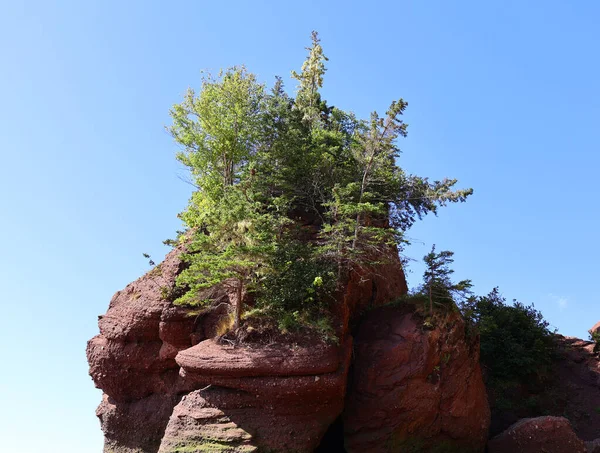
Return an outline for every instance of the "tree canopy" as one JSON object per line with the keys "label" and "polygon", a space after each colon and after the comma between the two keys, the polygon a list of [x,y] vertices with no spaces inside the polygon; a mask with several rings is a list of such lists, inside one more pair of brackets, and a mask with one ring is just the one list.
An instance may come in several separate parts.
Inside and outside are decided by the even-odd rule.
{"label": "tree canopy", "polygon": [[255,309],[277,314],[285,329],[288,324],[316,324],[327,318],[327,295],[351,269],[380,261],[392,250],[396,253],[407,243],[404,233],[415,221],[449,203],[465,201],[473,189],[455,190],[456,179],[432,181],[425,177],[407,174],[398,164],[400,153],[398,139],[407,135],[407,126],[402,117],[408,104],[402,99],[393,101],[383,117],[374,111],[366,120],[328,104],[321,95],[327,61],[317,33],[313,32],[307,57],[299,72],[292,71],[292,76],[298,83],[295,98],[286,93],[282,79],[278,77],[270,90],[244,67],[235,67],[222,71],[217,76],[205,75],[199,93],[189,89],[183,101],[171,109],[173,122],[169,130],[183,150],[176,157],[189,168],[195,190],[186,209],[180,216],[187,229],[187,266],[176,282],[184,293],[175,303],[202,304],[202,290],[217,283],[234,287],[237,295],[235,325],[240,326],[244,302],[251,294]]}

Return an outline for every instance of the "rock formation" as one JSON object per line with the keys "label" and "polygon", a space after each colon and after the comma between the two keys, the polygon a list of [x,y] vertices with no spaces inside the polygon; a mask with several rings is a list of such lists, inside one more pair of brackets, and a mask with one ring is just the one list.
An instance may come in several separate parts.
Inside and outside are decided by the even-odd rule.
{"label": "rock formation", "polygon": [[558,336],[559,348],[559,358],[555,365],[556,382],[553,391],[553,397],[562,409],[561,413],[568,417],[576,434],[584,440],[590,441],[600,437],[600,362],[598,354],[594,352],[594,342],[571,337]]}
{"label": "rock formation", "polygon": [[520,401],[525,404],[502,407],[495,405],[492,399],[492,418],[491,435],[496,436],[521,419],[526,418],[533,418],[543,415],[563,416],[567,418],[577,436],[585,441],[591,441],[600,437],[600,361],[598,355],[594,350],[595,342],[556,335],[556,356],[552,366],[552,378],[543,385],[528,390],[523,388],[511,389],[510,401]]}
{"label": "rock formation", "polygon": [[[489,443],[489,453],[497,453],[521,451],[526,453],[546,451],[550,453],[577,452],[600,453],[600,361],[598,353],[594,351],[595,342],[557,335],[557,356],[553,366],[555,378],[536,394],[521,396],[525,398],[533,398],[537,405],[529,412],[562,415],[524,418],[518,421],[493,438]],[[493,424],[498,426],[508,420],[517,418],[514,410],[509,409],[502,413],[496,414],[497,420],[492,417]],[[599,323],[589,331],[594,332]]]}
{"label": "rock formation", "polygon": [[539,453],[543,452],[552,453],[588,453],[583,441],[579,439],[573,430],[568,420],[562,417],[556,417],[546,416],[521,420],[503,433],[492,439],[488,445],[488,453]]}
{"label": "rock formation", "polygon": [[346,433],[346,449],[350,452],[415,452],[441,451],[480,452],[485,448],[490,420],[490,414],[479,364],[479,339],[465,336],[465,325],[460,315],[454,312],[434,317],[429,328],[425,326],[422,319],[409,307],[383,307],[370,312],[361,324],[356,337],[354,365],[344,418]]}
{"label": "rock formation", "polygon": [[[479,367],[477,339],[466,339],[463,322],[457,314],[439,317],[439,325],[426,327],[421,318],[404,305],[374,310],[361,320],[364,310],[390,303],[408,291],[400,262],[352,274],[333,307],[339,344],[326,344],[321,341],[232,344],[218,340],[219,322],[230,312],[236,296],[215,288],[211,297],[216,301],[212,307],[197,313],[173,305],[167,296],[173,291],[175,277],[183,268],[176,249],[156,268],[114,295],[106,314],[99,319],[100,334],[89,341],[87,351],[91,376],[104,395],[97,412],[105,437],[105,453],[159,453],[219,451],[238,452],[266,451],[281,452],[314,452],[329,427],[345,413],[347,451],[395,451],[394,442],[445,443],[481,451],[487,434],[489,413]],[[353,347],[353,331],[358,324],[357,345]],[[350,368],[352,391],[346,392]],[[376,400],[382,403],[377,411]]]}

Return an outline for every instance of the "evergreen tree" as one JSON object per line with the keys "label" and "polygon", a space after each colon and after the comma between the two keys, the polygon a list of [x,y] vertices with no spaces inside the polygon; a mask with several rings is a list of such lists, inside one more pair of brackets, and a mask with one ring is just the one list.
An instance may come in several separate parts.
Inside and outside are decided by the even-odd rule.
{"label": "evergreen tree", "polygon": [[424,286],[424,291],[428,296],[430,304],[430,312],[433,313],[433,306],[434,302],[449,304],[455,303],[458,298],[463,298],[470,294],[470,289],[472,286],[471,280],[462,280],[456,283],[452,282],[451,276],[455,271],[449,267],[453,262],[453,258],[454,253],[450,251],[442,251],[438,253],[435,250],[435,245],[433,245],[431,252],[424,256],[424,261],[427,267],[423,274]]}
{"label": "evergreen tree", "polygon": [[177,142],[184,147],[184,151],[177,154],[177,159],[190,169],[195,183],[203,194],[215,199],[221,196],[223,189],[239,181],[245,166],[254,153],[260,141],[260,118],[264,96],[264,87],[257,83],[255,75],[247,72],[244,67],[235,67],[219,74],[218,79],[207,74],[203,79],[201,93],[196,97],[194,90],[189,89],[182,103],[174,106],[171,112],[173,123],[169,130]]}
{"label": "evergreen tree", "polygon": [[193,231],[185,259],[191,264],[178,278],[178,284],[189,288],[188,292],[176,301],[180,303],[198,303],[197,296],[202,289],[221,283],[234,286],[237,294],[235,324],[239,325],[245,291],[254,278],[254,272],[265,260],[272,242],[276,222],[260,210],[260,206],[250,198],[249,191],[254,179],[249,167],[261,141],[261,117],[264,98],[264,87],[256,82],[256,77],[241,66],[220,74],[218,79],[208,76],[203,79],[202,90],[197,97],[193,90],[188,90],[183,103],[174,106],[171,111],[173,126],[169,129],[176,141],[185,147],[176,157],[190,169],[198,190],[193,193],[188,208],[180,216]]}
{"label": "evergreen tree", "polygon": [[325,63],[328,59],[323,52],[317,32],[313,31],[311,36],[312,42],[312,46],[305,49],[310,53],[302,66],[301,72],[292,71],[292,77],[299,81],[295,105],[303,114],[303,121],[308,125],[313,126],[317,123],[321,113],[322,108],[319,90],[323,85],[323,77],[326,70]]}
{"label": "evergreen tree", "polygon": [[[186,291],[175,303],[202,304],[202,289],[219,284],[234,288],[236,296],[235,327],[240,325],[246,294],[253,293],[260,308],[274,316],[302,324],[321,323],[327,317],[323,301],[345,273],[355,268],[382,262],[397,253],[406,241],[404,233],[417,219],[449,202],[463,202],[473,190],[453,190],[455,179],[430,182],[427,178],[407,174],[396,164],[401,154],[396,141],[406,135],[407,127],[401,118],[407,104],[401,99],[392,103],[384,118],[374,112],[369,121],[359,119],[353,114],[328,105],[321,97],[326,61],[317,33],[313,32],[311,45],[300,73],[291,72],[298,83],[296,97],[285,92],[280,78],[269,92],[244,67],[236,67],[220,73],[218,77],[204,76],[200,93],[189,90],[181,104],[175,105],[171,111],[173,123],[169,130],[183,149],[176,157],[189,168],[196,188],[187,207],[180,215],[189,231],[181,239],[186,241],[188,267],[178,277],[177,284]],[[438,279],[444,265],[436,269]]]}
{"label": "evergreen tree", "polygon": [[220,284],[227,286],[235,290],[236,298],[235,321],[234,326],[239,328],[243,307],[243,300],[248,290],[253,290],[259,270],[267,264],[276,247],[276,240],[286,222],[285,218],[275,216],[261,209],[261,204],[254,202],[241,184],[226,189],[219,204],[206,212],[203,231],[197,231],[188,245],[188,252],[183,258],[190,264],[178,277],[177,283],[190,289],[176,303],[196,305],[200,302],[197,297],[201,290]]}

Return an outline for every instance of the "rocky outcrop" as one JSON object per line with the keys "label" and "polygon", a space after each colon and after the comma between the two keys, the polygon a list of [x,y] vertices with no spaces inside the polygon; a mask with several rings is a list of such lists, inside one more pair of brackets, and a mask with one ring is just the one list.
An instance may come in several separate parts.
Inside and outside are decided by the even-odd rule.
{"label": "rocky outcrop", "polygon": [[115,294],[105,315],[99,318],[100,334],[88,342],[87,353],[92,379],[105,394],[97,411],[105,436],[105,451],[114,453],[179,451],[184,445],[187,451],[194,451],[195,445],[205,445],[197,451],[207,451],[219,444],[237,452],[262,447],[277,451],[312,451],[329,426],[343,410],[352,339],[348,332],[350,320],[361,310],[373,305],[387,303],[407,290],[400,264],[388,266],[383,272],[357,275],[350,278],[335,307],[338,333],[343,335],[339,345],[328,345],[318,341],[303,345],[285,344],[232,346],[214,341],[220,323],[231,310],[235,297],[224,290],[214,289],[210,297],[216,301],[212,308],[196,313],[175,306],[168,300],[173,291],[175,279],[183,265],[179,258],[180,250],[174,250],[155,269]]}
{"label": "rocky outcrop", "polygon": [[[535,415],[519,420],[489,442],[489,453],[498,453],[519,451],[528,452],[546,451],[551,453],[576,452],[600,453],[600,411],[600,361],[593,342],[556,334],[556,357],[553,364],[553,379],[549,381],[536,393],[522,393],[520,398],[537,403],[528,410]],[[515,417],[518,412],[516,408],[510,408],[496,416],[495,424]],[[535,417],[541,413],[557,415]],[[600,324],[599,322],[589,332],[594,332]]]}
{"label": "rocky outcrop", "polygon": [[[174,282],[183,265],[179,257],[181,250],[174,250],[154,269],[113,296],[106,314],[99,317],[100,334],[90,340],[86,351],[92,377],[97,387],[104,391],[103,400],[97,411],[105,437],[105,451],[117,453],[154,452],[158,450],[166,425],[174,407],[182,395],[182,382],[175,357],[180,350],[186,349],[214,334],[216,322],[228,309],[227,303],[220,303],[214,308],[190,315],[189,311],[175,306],[166,299],[174,286]],[[227,302],[230,296],[224,291],[214,293],[218,302]]]}
{"label": "rocky outcrop", "polygon": [[[174,306],[169,300],[174,290],[174,282],[183,265],[174,249],[159,266],[114,295],[106,314],[99,319],[100,334],[89,341],[87,351],[91,377],[104,394],[97,411],[105,436],[105,453],[159,453],[223,451],[313,452],[331,425],[340,425],[343,411],[349,451],[377,451],[383,439],[402,444],[408,439],[469,448],[481,447],[487,425],[487,408],[481,380],[476,339],[467,341],[459,315],[444,317],[442,325],[426,328],[418,316],[406,307],[373,310],[360,327],[356,349],[351,334],[364,312],[392,301],[406,293],[406,284],[399,261],[351,274],[332,307],[339,344],[327,344],[320,340],[236,343],[217,339],[220,323],[230,315],[235,296],[215,287],[210,296],[215,302],[211,308],[195,312]],[[354,355],[353,391],[347,396],[348,373]]]}
{"label": "rocky outcrop", "polygon": [[445,451],[483,452],[487,438],[490,414],[479,364],[479,346],[477,338],[468,338],[465,334],[465,326],[459,314],[453,313],[435,318],[429,326],[410,308],[385,307],[370,312],[360,325],[355,342],[354,370],[344,415],[347,452],[426,452],[441,448]]}
{"label": "rocky outcrop", "polygon": [[559,357],[555,365],[555,375],[556,379],[551,393],[548,397],[559,403],[558,407],[562,410],[553,413],[564,415],[569,419],[576,434],[584,440],[591,441],[600,437],[600,362],[598,354],[594,352],[595,343],[576,338],[557,336]]}
{"label": "rocky outcrop", "polygon": [[331,344],[316,343],[310,346],[304,346],[280,344],[263,347],[235,347],[231,345],[222,345],[210,339],[177,353],[176,361],[185,374],[194,374],[202,376],[249,377],[264,376],[290,376],[317,375],[335,372],[339,367],[341,359],[339,347]]}
{"label": "rocky outcrop", "polygon": [[550,378],[541,384],[533,382],[529,387],[522,386],[508,389],[502,394],[510,404],[494,405],[493,394],[490,400],[492,404],[492,418],[491,435],[496,436],[521,419],[537,417],[543,415],[563,416],[567,418],[577,436],[585,441],[591,441],[600,437],[600,362],[598,353],[594,352],[595,343],[577,338],[555,335],[556,351]]}
{"label": "rocky outcrop", "polygon": [[156,451],[161,442],[166,424],[178,399],[176,394],[153,394],[144,398],[126,403],[118,402],[104,394],[101,403],[96,412],[100,420],[105,437],[105,452],[126,453],[141,453]]}
{"label": "rocky outcrop", "polygon": [[97,411],[105,436],[105,451],[120,453],[157,451],[167,422],[178,397],[177,384],[179,378],[175,357],[178,349],[192,346],[190,336],[185,337],[181,331],[193,332],[195,321],[166,301],[162,295],[172,284],[182,265],[178,257],[178,250],[166,256],[166,260],[146,275],[115,294],[105,315],[99,317],[100,334],[88,341],[87,354],[91,375],[97,387],[104,391],[103,400]]}
{"label": "rocky outcrop", "polygon": [[[309,362],[316,364],[331,364],[331,350],[318,351],[310,358],[304,350],[295,351],[291,349],[287,351],[288,363],[297,363],[302,374],[294,374],[293,369],[287,369],[287,375],[267,373],[261,360],[251,363],[245,363],[246,376],[241,376],[239,363],[233,369],[223,365],[222,358],[235,354],[234,349],[245,349],[239,348],[223,347],[223,354],[217,353],[218,345],[211,345],[213,356],[218,358],[213,369],[206,361],[202,367],[186,368],[184,363],[195,362],[189,360],[190,352],[180,353],[178,360],[182,365],[182,375],[191,388],[205,386],[186,395],[174,410],[169,422],[160,450],[165,453],[173,451],[206,451],[206,443],[214,443],[233,452],[261,451],[310,452],[314,450],[330,424],[336,419],[343,409],[347,371],[350,359],[351,342],[348,338],[343,349],[337,347],[338,356],[332,372],[316,373],[310,370]],[[282,352],[279,348],[275,357],[282,357]],[[263,352],[262,357],[272,356],[269,352]],[[248,354],[247,350],[241,353],[242,358]],[[262,351],[253,356],[259,357]]]}
{"label": "rocky outcrop", "polygon": [[562,417],[545,416],[536,418],[523,419],[512,426],[507,430],[490,441],[488,445],[488,453],[538,453],[542,452],[553,453],[588,453],[583,441],[577,437],[568,420]]}

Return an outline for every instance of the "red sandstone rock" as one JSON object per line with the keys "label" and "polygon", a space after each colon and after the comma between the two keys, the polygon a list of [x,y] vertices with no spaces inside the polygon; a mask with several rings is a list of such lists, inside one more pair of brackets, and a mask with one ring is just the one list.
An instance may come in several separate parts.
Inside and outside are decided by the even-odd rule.
{"label": "red sandstone rock", "polygon": [[280,345],[268,347],[255,347],[224,345],[209,339],[182,351],[176,357],[177,364],[187,372],[194,372],[205,375],[211,375],[237,377],[314,375],[333,372],[338,369],[340,362],[339,348],[332,345],[317,344],[312,347],[295,347],[291,345]]}
{"label": "red sandstone rock", "polygon": [[156,452],[163,436],[165,428],[173,407],[177,402],[176,395],[155,394],[148,397],[129,403],[118,403],[104,395],[101,403],[96,412],[101,422],[105,437],[105,452],[123,453]]}
{"label": "red sandstone rock", "polygon": [[361,324],[355,342],[354,373],[344,413],[346,449],[350,452],[430,451],[434,448],[451,447],[464,452],[483,452],[487,438],[490,414],[479,364],[479,347],[477,339],[465,339],[465,326],[459,314],[452,313],[445,317],[435,319],[436,328],[427,330],[420,319],[406,308],[383,307],[368,314]]}
{"label": "red sandstone rock", "polygon": [[[192,452],[194,443],[240,453],[266,449],[274,451],[312,451],[329,425],[342,412],[351,341],[347,332],[365,310],[391,302],[406,293],[406,284],[399,261],[351,273],[333,308],[338,336],[343,339],[341,347],[283,345],[251,350],[245,346],[233,348],[213,342],[219,320],[231,310],[232,297],[223,290],[214,290],[218,303],[206,312],[189,316],[187,311],[163,299],[183,266],[175,249],[153,270],[114,295],[107,313],[99,319],[100,334],[89,341],[87,351],[91,376],[105,394],[97,412],[105,434],[105,453],[153,453],[172,450],[175,445],[186,445]],[[415,315],[395,308],[383,308],[370,313],[358,332],[352,391],[348,396],[345,419],[348,451],[411,451],[450,448],[465,452],[481,450],[489,417],[478,365],[478,344],[464,338],[464,326],[457,315],[450,315],[438,329],[426,330]],[[567,411],[580,438],[591,440],[600,436],[600,416],[595,409],[600,406],[600,364],[592,342],[560,337],[564,358],[555,371],[568,397]],[[580,446],[561,425],[549,424],[546,430],[539,429],[531,451],[510,446],[510,453],[536,451],[563,452],[551,446],[556,432],[574,441],[570,453],[577,453]],[[503,445],[499,435],[489,446]],[[589,441],[590,451],[598,447]],[[600,322],[591,330],[600,331]]]}
{"label": "red sandstone rock", "polygon": [[525,419],[518,422],[501,434],[492,439],[488,444],[489,453],[587,453],[584,442],[576,436],[568,420],[562,417],[554,417],[546,416],[542,417]]}
{"label": "red sandstone rock", "polygon": [[[578,437],[586,441],[591,441],[600,437],[600,414],[597,410],[600,406],[600,362],[598,354],[594,352],[594,343],[574,337],[564,337],[558,334],[556,338],[557,350],[556,359],[553,364],[552,374],[554,379],[544,386],[536,397],[539,404],[537,413],[521,414],[519,418],[530,418],[543,414],[561,416],[568,418],[572,428]],[[518,420],[512,420],[512,424]],[[506,425],[503,430],[507,429]]]}
{"label": "red sandstone rock", "polygon": [[385,305],[395,301],[408,292],[405,276],[396,249],[392,249],[386,260],[386,264],[381,264],[374,267],[366,267],[353,270],[349,275],[343,290],[338,296],[339,303],[335,304],[332,308],[335,317],[339,323],[336,330],[338,337],[344,338],[357,322],[365,310]]}
{"label": "red sandstone rock", "polygon": [[597,323],[589,330],[590,334],[599,333],[600,333],[600,321]]}
{"label": "red sandstone rock", "polygon": [[[182,264],[179,258],[180,250],[175,250],[168,254],[163,263],[116,294],[112,299],[106,315],[99,317],[100,334],[89,341],[86,352],[90,366],[90,373],[97,387],[103,390],[105,397],[97,412],[106,435],[105,451],[114,453],[145,452],[157,452],[161,437],[157,433],[163,432],[180,390],[181,380],[175,357],[179,351],[192,346],[194,339],[206,339],[205,332],[211,332],[212,327],[205,322],[212,312],[208,310],[205,315],[190,317],[186,310],[174,306],[164,298],[165,288],[171,288]],[[147,412],[155,412],[160,415],[149,417]]]}
{"label": "red sandstone rock", "polygon": [[105,451],[113,453],[155,453],[158,449],[170,415],[182,395],[212,385],[202,395],[208,404],[243,415],[244,424],[253,427],[252,442],[258,445],[270,445],[278,452],[276,442],[294,446],[298,451],[311,451],[332,422],[342,412],[350,353],[351,338],[342,341],[344,347],[328,346],[317,342],[311,346],[280,345],[253,350],[243,347],[230,348],[205,339],[215,336],[217,322],[231,310],[228,293],[217,293],[218,306],[200,315],[188,316],[187,310],[176,307],[164,299],[165,288],[171,288],[180,269],[179,251],[175,250],[155,269],[115,294],[105,316],[99,317],[100,334],[89,341],[87,351],[91,375],[95,383],[106,394],[97,412],[105,434]]}
{"label": "red sandstone rock", "polygon": [[315,449],[326,430],[343,410],[347,370],[350,361],[351,345],[349,338],[342,350],[337,350],[344,355],[336,372],[318,375],[304,376],[239,377],[231,378],[192,373],[184,377],[197,386],[208,384],[204,390],[196,390],[186,395],[174,410],[168,425],[159,451],[167,453],[176,446],[191,452],[209,451],[207,446],[212,443],[229,452],[245,452],[260,451],[309,453]]}
{"label": "red sandstone rock", "polygon": [[160,341],[129,343],[112,340],[111,341],[100,335],[93,338],[88,342],[87,355],[90,366],[90,372],[97,387],[101,388],[105,393],[117,401],[127,402],[146,397],[154,393],[164,393],[170,388],[178,377],[178,367],[173,358],[161,358],[160,352],[163,345]]}
{"label": "red sandstone rock", "polygon": [[[189,317],[186,311],[164,300],[164,288],[171,288],[181,266],[176,250],[167,256],[164,263],[114,296],[106,315],[99,320],[100,335],[90,340],[87,351],[91,374],[97,386],[104,390],[105,396],[97,412],[105,432],[105,452],[118,453],[154,453],[183,448],[190,452],[218,448],[223,451],[249,452],[258,450],[312,452],[325,432],[343,410],[352,339],[347,333],[351,324],[363,310],[391,302],[406,293],[406,284],[399,262],[351,273],[334,307],[342,346],[329,346],[316,342],[312,346],[279,344],[268,347],[226,346],[212,340],[218,320],[229,312],[231,296],[223,292],[217,308],[200,316]],[[482,402],[476,390],[481,378],[478,367],[469,374],[466,370],[477,360],[476,348],[468,355],[464,346],[448,346],[464,340],[458,333],[462,328],[454,326],[448,333],[430,332],[414,338],[414,351],[385,359],[377,390],[371,397],[382,397],[384,417],[406,421],[408,425],[391,429],[397,441],[405,431],[432,434],[426,441],[446,442],[452,436],[452,445],[469,446],[478,445],[487,422],[485,410],[480,410],[481,419],[478,426],[471,422]],[[408,381],[417,407],[400,407],[417,419],[405,418],[389,405],[397,379]],[[368,390],[351,407],[355,414],[369,415],[374,406]],[[381,411],[358,420],[372,433],[373,423],[380,423]],[[436,365],[447,351],[457,354],[452,364]],[[414,361],[419,370],[412,376],[405,360],[397,367],[399,357]],[[445,370],[458,376],[439,384]],[[358,353],[364,360],[371,352],[364,344]],[[349,438],[349,443],[365,441],[361,435]],[[429,430],[418,429],[425,420],[431,423]],[[409,332],[401,321],[400,332]]]}

